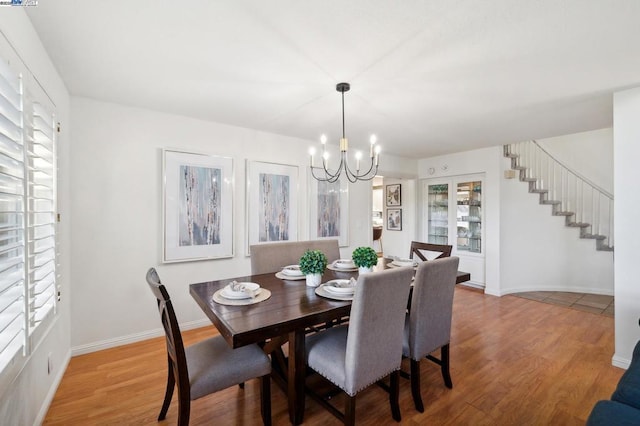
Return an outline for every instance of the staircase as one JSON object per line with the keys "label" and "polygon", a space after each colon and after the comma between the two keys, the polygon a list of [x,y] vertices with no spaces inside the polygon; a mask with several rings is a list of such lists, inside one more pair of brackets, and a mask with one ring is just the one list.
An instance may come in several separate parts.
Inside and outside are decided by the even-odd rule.
{"label": "staircase", "polygon": [[504,156],[511,159],[511,169],[519,173],[519,181],[528,182],[529,192],[539,194],[540,204],[552,206],[552,215],[557,216],[565,216],[565,226],[580,229],[580,238],[596,240],[596,250],[603,251],[613,251],[614,247],[613,236],[613,211],[614,207],[612,195],[569,168],[553,157],[535,141],[529,141],[504,145]]}

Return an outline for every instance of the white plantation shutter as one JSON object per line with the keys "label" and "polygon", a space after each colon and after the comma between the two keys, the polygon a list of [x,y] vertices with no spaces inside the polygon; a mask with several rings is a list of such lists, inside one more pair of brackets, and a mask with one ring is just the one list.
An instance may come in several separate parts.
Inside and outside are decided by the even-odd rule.
{"label": "white plantation shutter", "polygon": [[32,126],[28,126],[27,147],[28,192],[27,239],[28,268],[29,332],[31,334],[46,317],[55,310],[56,292],[56,235],[55,231],[56,201],[55,132],[54,115],[41,104],[34,102],[32,106],[31,122]]}
{"label": "white plantation shutter", "polygon": [[27,355],[47,331],[45,324],[49,323],[56,310],[57,292],[56,193],[56,124],[52,106],[44,92],[36,83],[29,85],[0,58],[0,373],[4,370],[20,351]]}
{"label": "white plantation shutter", "polygon": [[24,299],[25,287],[25,178],[24,167],[22,82],[19,76],[12,72],[4,61],[0,61],[0,372],[23,347],[25,340],[25,303]]}

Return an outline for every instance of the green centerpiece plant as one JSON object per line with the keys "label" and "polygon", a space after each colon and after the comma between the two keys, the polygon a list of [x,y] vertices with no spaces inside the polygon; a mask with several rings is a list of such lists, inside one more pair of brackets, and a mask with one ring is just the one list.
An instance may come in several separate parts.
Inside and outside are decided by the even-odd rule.
{"label": "green centerpiece plant", "polygon": [[301,272],[306,275],[306,281],[308,286],[314,287],[320,284],[321,277],[328,263],[326,255],[321,250],[307,250],[300,259],[299,264]]}
{"label": "green centerpiece plant", "polygon": [[373,248],[366,246],[358,247],[353,251],[352,256],[353,261],[355,265],[359,267],[360,272],[368,272],[372,271],[373,266],[377,265],[378,259],[377,254]]}

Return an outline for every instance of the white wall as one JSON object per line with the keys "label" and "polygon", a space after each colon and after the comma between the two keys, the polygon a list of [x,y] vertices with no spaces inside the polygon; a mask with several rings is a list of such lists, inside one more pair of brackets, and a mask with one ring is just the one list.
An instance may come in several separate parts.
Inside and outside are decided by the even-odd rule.
{"label": "white wall", "polygon": [[640,151],[640,88],[614,93],[614,154],[615,170],[614,174],[615,190],[615,303],[615,354],[613,360],[614,365],[625,366],[629,363],[634,345],[640,338],[639,318],[640,314],[640,286],[638,276],[638,259],[640,255],[640,228],[638,224],[638,213],[640,209],[640,193],[635,186],[636,178],[640,179],[640,171],[639,165]]}
{"label": "white wall", "polygon": [[372,211],[383,211],[383,189],[379,188],[375,189],[373,189],[372,196]]}
{"label": "white wall", "polygon": [[[72,251],[74,278],[74,291],[72,343],[75,354],[136,340],[160,333],[157,311],[143,278],[148,267],[155,266],[172,297],[179,320],[185,326],[209,323],[188,292],[188,283],[231,277],[250,273],[250,260],[246,255],[245,210],[245,159],[300,165],[300,208],[298,232],[301,240],[309,236],[307,189],[308,148],[313,142],[178,116],[73,97],[72,102],[75,148],[72,153],[74,232]],[[235,258],[161,265],[162,219],[161,148],[175,148],[187,151],[233,157],[235,170],[234,206],[235,213],[234,226]],[[342,256],[350,256],[352,249],[358,246],[371,244],[371,182],[349,184],[350,210],[350,246],[342,249]],[[399,164],[402,170],[416,166],[409,161],[383,155],[380,162]]]}
{"label": "white wall", "polygon": [[613,175],[613,128],[605,128],[597,130],[537,140],[539,144],[559,161],[601,188],[612,194],[614,189]]}
{"label": "white wall", "polygon": [[[31,85],[40,83],[56,106],[57,115],[63,129],[58,138],[58,188],[59,192],[58,209],[62,219],[58,226],[58,236],[60,252],[59,283],[62,299],[58,306],[57,316],[43,341],[38,345],[28,357],[19,359],[6,371],[0,377],[0,422],[7,425],[29,425],[39,423],[44,416],[68,362],[70,354],[70,309],[71,295],[70,286],[71,274],[69,258],[71,213],[69,207],[69,156],[71,141],[71,124],[69,114],[69,95],[60,77],[57,73],[23,9],[17,7],[9,8],[5,6],[0,14],[0,53],[4,58],[19,57],[15,64],[23,69],[25,80]],[[50,353],[53,365],[53,371],[47,375],[47,358]],[[19,374],[12,382],[8,382],[10,374]],[[8,43],[3,42],[6,36]]]}
{"label": "white wall", "polygon": [[[501,284],[500,269],[500,202],[501,198],[500,189],[500,162],[502,147],[491,147],[482,149],[442,156],[419,160],[418,165],[418,175],[420,179],[432,179],[484,173],[483,191],[484,219],[484,252],[485,268],[484,277],[485,293],[495,295],[500,295]],[[470,262],[469,267],[473,267],[478,257],[469,257],[467,260],[461,252],[460,270],[465,270],[465,262]]]}

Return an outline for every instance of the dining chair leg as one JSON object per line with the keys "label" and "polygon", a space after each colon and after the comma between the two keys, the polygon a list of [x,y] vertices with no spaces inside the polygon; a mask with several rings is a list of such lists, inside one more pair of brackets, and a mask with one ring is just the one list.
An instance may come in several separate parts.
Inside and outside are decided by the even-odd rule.
{"label": "dining chair leg", "polygon": [[449,354],[450,344],[447,344],[441,347],[441,368],[442,374],[445,384],[447,388],[452,389],[453,385],[452,384],[452,380],[450,374],[450,358]]}
{"label": "dining chair leg", "polygon": [[415,407],[418,412],[424,412],[424,408],[423,403],[421,397],[420,372],[420,362],[412,359],[410,361],[410,371],[411,389]]}
{"label": "dining chair leg", "polygon": [[165,419],[169,407],[172,399],[173,393],[175,386],[175,378],[173,374],[171,358],[168,356],[168,365],[167,382],[165,395],[162,407],[158,417],[158,421],[161,421]]}
{"label": "dining chair leg", "polygon": [[189,397],[185,395],[178,389],[178,402],[179,406],[178,407],[179,413],[178,422],[178,426],[189,426],[190,410],[190,401]]}
{"label": "dining chair leg", "polygon": [[271,386],[270,375],[268,374],[259,378],[261,385],[260,389],[261,407],[261,414],[264,426],[271,426]]}
{"label": "dining chair leg", "polygon": [[390,394],[389,394],[392,416],[395,421],[400,422],[401,420],[401,415],[399,405],[399,369],[390,374]]}
{"label": "dining chair leg", "polygon": [[356,395],[352,396],[347,395],[347,398],[345,403],[344,424],[346,426],[354,426],[355,424],[356,399]]}

